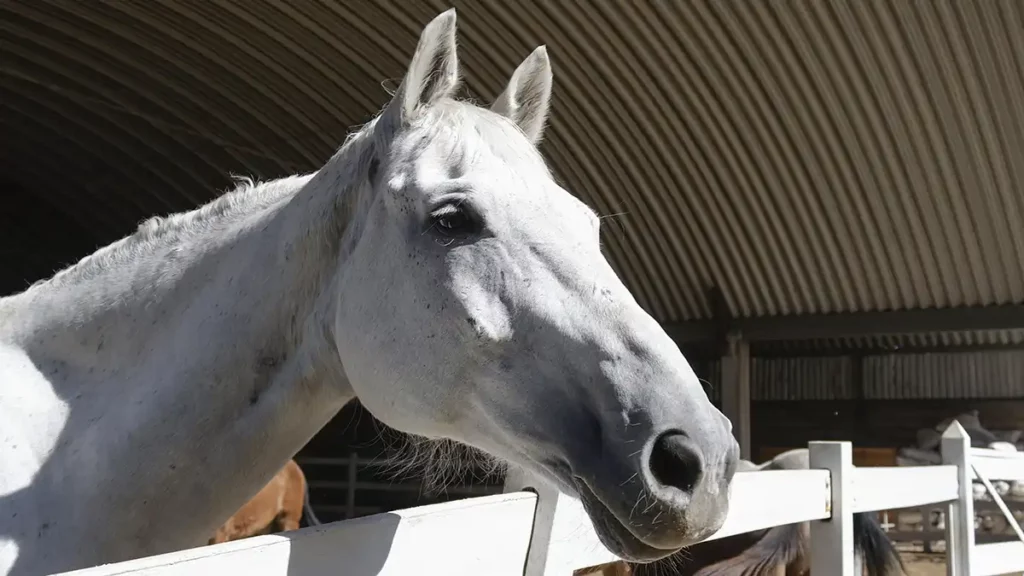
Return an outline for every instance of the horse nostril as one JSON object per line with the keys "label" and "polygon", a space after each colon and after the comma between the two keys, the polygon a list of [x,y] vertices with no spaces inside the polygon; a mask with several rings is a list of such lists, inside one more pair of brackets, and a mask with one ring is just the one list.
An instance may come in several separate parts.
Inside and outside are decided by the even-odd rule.
{"label": "horse nostril", "polygon": [[651,453],[649,465],[651,474],[656,482],[664,486],[673,487],[687,493],[691,493],[703,476],[703,459],[698,451],[694,448],[686,435],[682,433],[670,431],[662,434],[656,439]]}

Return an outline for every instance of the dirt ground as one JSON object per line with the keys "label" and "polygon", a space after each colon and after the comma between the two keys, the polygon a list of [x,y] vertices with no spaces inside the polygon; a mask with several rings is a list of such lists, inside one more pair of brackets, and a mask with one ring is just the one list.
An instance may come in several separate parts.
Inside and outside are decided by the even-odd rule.
{"label": "dirt ground", "polygon": [[933,553],[928,554],[917,552],[903,552],[901,555],[906,568],[907,576],[946,576],[946,570],[945,555]]}
{"label": "dirt ground", "polygon": [[[941,553],[903,552],[901,553],[906,569],[907,576],[945,576],[946,572],[945,555]],[[1020,576],[1021,573],[1015,573],[1016,576]]]}
{"label": "dirt ground", "polygon": [[[941,553],[925,553],[918,551],[902,551],[901,555],[906,569],[906,576],[946,576],[945,554]],[[575,571],[573,576],[618,576],[629,573],[625,571],[616,571],[606,568],[604,572],[596,568],[591,570],[584,569]]]}

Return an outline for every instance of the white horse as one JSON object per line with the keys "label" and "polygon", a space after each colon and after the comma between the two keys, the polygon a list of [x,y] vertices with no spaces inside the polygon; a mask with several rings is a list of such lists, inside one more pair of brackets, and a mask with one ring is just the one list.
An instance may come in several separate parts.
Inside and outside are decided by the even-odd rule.
{"label": "white horse", "polygon": [[456,57],[455,12],[450,9],[426,26],[402,84],[381,114],[356,133],[315,173],[258,184],[250,183],[192,212],[147,221],[137,232],[20,294],[0,300],[0,574],[41,574],[200,546],[345,405],[356,396],[378,419],[403,432],[464,443],[528,470],[582,501],[609,550],[632,561],[655,561],[713,533],[723,522],[738,452],[727,419],[713,407],[677,346],[632,297],[600,252],[598,217],[554,181],[537,148],[548,111],[552,74],[546,50],[538,47],[518,68],[490,110],[452,99],[460,76]]}

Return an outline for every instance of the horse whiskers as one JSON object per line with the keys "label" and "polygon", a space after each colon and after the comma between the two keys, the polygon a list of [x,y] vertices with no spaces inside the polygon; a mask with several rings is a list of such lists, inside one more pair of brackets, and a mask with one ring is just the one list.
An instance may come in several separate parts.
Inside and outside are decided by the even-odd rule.
{"label": "horse whiskers", "polygon": [[637,499],[632,508],[629,515],[629,519],[632,520],[634,514],[637,508],[640,506],[641,502],[645,500],[646,496],[646,491],[642,491],[638,494]]}

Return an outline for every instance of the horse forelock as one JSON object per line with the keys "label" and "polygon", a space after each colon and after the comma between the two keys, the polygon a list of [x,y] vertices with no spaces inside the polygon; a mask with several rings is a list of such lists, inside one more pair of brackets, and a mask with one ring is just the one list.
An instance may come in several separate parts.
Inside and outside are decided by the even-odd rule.
{"label": "horse forelock", "polygon": [[529,141],[519,126],[505,117],[477,105],[470,101],[444,98],[423,109],[421,116],[407,128],[415,134],[414,143],[415,150],[424,148],[429,144],[438,147],[442,156],[448,158],[451,169],[459,165],[473,166],[476,160],[487,154],[497,158],[523,175],[535,175],[550,178],[551,174],[547,164],[537,147]]}

